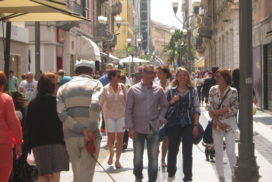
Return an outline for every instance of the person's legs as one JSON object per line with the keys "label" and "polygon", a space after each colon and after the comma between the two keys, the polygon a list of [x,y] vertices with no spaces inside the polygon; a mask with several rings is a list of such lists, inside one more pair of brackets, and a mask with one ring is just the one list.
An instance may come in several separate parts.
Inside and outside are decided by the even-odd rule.
{"label": "person's legs", "polygon": [[59,182],[60,180],[60,172],[56,173],[54,173],[50,175],[48,175],[49,180],[47,181],[50,182]]}
{"label": "person's legs", "polygon": [[136,137],[133,141],[134,157],[134,168],[133,172],[137,180],[138,179],[142,179],[143,177],[142,171],[143,169],[143,160],[144,144],[146,137],[146,135],[144,134],[136,133]]}
{"label": "person's legs", "polygon": [[223,135],[221,129],[220,131],[213,129],[213,137],[215,153],[215,160],[217,172],[219,177],[224,177],[224,173],[223,158]]}
{"label": "person's legs", "polygon": [[158,164],[158,159],[157,150],[158,152],[159,139],[158,132],[154,130],[151,130],[152,133],[147,135],[147,143],[148,161],[148,172],[149,182],[155,182],[157,178]]}
{"label": "person's legs", "polygon": [[162,150],[161,159],[161,165],[162,167],[166,167],[167,165],[165,162],[166,155],[168,150],[168,137],[166,136],[163,141],[162,143],[161,152]]}
{"label": "person's legs", "polygon": [[233,177],[234,175],[234,168],[236,164],[237,160],[235,152],[235,133],[231,131],[232,132],[228,132],[225,134],[226,144],[226,149],[229,161],[232,174]]}
{"label": "person's legs", "polygon": [[167,167],[168,177],[174,177],[177,169],[176,165],[177,159],[177,155],[179,151],[180,142],[181,138],[181,127],[179,126],[176,126],[168,128],[168,139],[169,143],[168,152],[168,158]]}
{"label": "person's legs", "polygon": [[193,126],[186,126],[182,131],[182,147],[183,161],[183,165],[184,181],[191,180],[192,180],[192,158],[193,140],[193,136],[192,134]]}
{"label": "person's legs", "polygon": [[[80,167],[79,178],[79,182],[92,182],[95,170],[96,160],[98,157],[100,150],[100,145],[101,139],[99,138],[96,139],[95,143],[96,151],[94,155],[93,156],[88,153],[85,147],[84,142],[84,140],[83,137],[79,145],[81,148],[81,152]],[[93,158],[94,156],[95,158],[95,159]]]}
{"label": "person's legs", "polygon": [[111,165],[112,165],[113,162],[114,152],[115,136],[115,133],[109,133],[108,131],[107,136],[108,136],[108,140],[107,144],[108,142],[108,147],[110,155],[108,160],[108,164]]}
{"label": "person's legs", "polygon": [[116,168],[122,168],[121,164],[120,163],[120,157],[122,152],[123,144],[123,139],[124,133],[122,132],[118,132],[117,135],[117,143],[116,156],[116,160],[115,164]]}
{"label": "person's legs", "polygon": [[66,148],[68,152],[70,161],[72,165],[73,174],[74,182],[79,182],[79,178],[80,164],[80,159],[81,155],[80,153],[79,144],[80,138],[84,139],[82,138],[84,137],[73,137],[71,138],[69,138],[65,139]]}
{"label": "person's legs", "polygon": [[10,145],[6,144],[0,144],[0,176],[0,181],[3,182],[7,182],[9,179],[12,169],[13,162],[13,158],[12,147]]}

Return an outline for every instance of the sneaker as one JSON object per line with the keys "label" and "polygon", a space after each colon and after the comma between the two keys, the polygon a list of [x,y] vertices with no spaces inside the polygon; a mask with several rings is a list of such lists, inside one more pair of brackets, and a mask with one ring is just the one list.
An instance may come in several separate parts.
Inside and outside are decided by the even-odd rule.
{"label": "sneaker", "polygon": [[219,182],[225,182],[225,178],[223,177],[219,177]]}

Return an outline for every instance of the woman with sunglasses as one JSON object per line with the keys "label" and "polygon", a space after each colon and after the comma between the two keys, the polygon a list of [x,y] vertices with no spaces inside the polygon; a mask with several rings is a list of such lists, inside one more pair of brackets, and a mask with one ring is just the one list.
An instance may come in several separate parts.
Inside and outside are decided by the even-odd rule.
{"label": "woman with sunglasses", "polygon": [[113,161],[114,153],[114,148],[115,140],[117,145],[115,165],[116,168],[122,168],[122,165],[120,163],[120,157],[122,152],[123,144],[123,137],[125,129],[125,114],[126,96],[127,92],[125,86],[120,83],[120,76],[121,72],[118,69],[109,71],[108,76],[110,83],[105,86],[102,93],[100,101],[100,105],[101,105],[105,120],[106,128],[108,139],[108,147],[110,154],[108,161],[108,165],[112,165]]}

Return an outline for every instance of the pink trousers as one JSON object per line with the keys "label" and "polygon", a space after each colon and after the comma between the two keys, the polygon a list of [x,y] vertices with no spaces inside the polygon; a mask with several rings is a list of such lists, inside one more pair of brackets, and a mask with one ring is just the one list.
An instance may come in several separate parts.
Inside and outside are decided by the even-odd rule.
{"label": "pink trousers", "polygon": [[8,182],[12,169],[13,162],[12,147],[10,145],[6,144],[0,144],[0,181],[3,182]]}

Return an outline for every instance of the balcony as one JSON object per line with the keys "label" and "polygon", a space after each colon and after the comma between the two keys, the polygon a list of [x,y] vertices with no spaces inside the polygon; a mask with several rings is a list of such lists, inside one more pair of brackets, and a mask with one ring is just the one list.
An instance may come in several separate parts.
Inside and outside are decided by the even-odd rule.
{"label": "balcony", "polygon": [[212,35],[212,18],[207,16],[202,16],[202,23],[199,27],[198,32],[200,37],[202,37],[206,38],[211,39]]}

